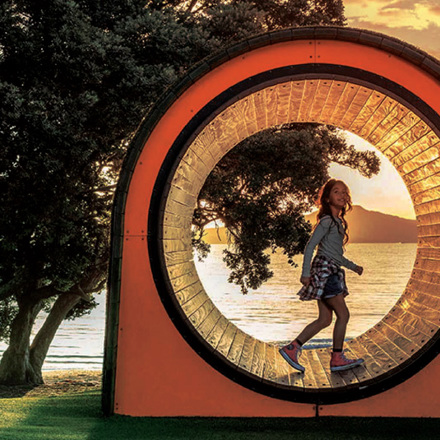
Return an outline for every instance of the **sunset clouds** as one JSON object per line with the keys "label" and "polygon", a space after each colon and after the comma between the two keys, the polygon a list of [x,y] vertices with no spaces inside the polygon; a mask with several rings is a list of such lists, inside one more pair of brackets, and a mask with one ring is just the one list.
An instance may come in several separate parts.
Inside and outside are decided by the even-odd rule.
{"label": "sunset clouds", "polygon": [[418,47],[436,57],[440,59],[440,4],[438,0],[344,0],[345,12],[349,26],[372,30],[384,33],[401,39]]}

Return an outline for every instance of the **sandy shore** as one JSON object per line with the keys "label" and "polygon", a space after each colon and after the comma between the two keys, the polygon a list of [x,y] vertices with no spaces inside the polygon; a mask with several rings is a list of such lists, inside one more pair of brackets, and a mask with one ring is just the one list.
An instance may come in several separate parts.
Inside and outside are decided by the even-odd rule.
{"label": "sandy shore", "polygon": [[44,384],[35,387],[31,386],[11,386],[13,387],[0,386],[0,398],[27,397],[33,397],[54,396],[66,393],[80,393],[89,390],[99,390],[101,387],[101,381],[102,375],[101,371],[87,370],[59,370],[53,371],[43,372]]}

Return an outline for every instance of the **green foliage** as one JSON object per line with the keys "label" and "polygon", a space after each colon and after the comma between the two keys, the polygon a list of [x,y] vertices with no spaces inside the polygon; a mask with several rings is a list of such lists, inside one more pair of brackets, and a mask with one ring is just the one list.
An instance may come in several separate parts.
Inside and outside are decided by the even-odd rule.
{"label": "green foliage", "polygon": [[347,145],[344,138],[334,129],[312,124],[289,124],[279,129],[275,128],[267,130],[244,140],[219,162],[206,181],[200,193],[193,220],[195,227],[193,244],[202,259],[208,252],[202,239],[204,226],[219,219],[233,236],[231,249],[224,250],[226,264],[231,270],[229,281],[240,285],[243,293],[247,293],[248,288],[256,289],[273,275],[268,266],[270,259],[267,248],[273,252],[278,248],[282,249],[290,264],[295,265],[293,257],[303,251],[311,230],[309,223],[304,220],[304,213],[312,208],[319,189],[329,178],[328,167],[332,161],[358,170],[364,177],[370,177],[379,171],[379,160],[374,153],[356,151],[353,146]]}
{"label": "green foliage", "polygon": [[[340,24],[344,22],[342,0],[272,0],[268,1],[178,0],[111,0],[103,2],[92,0],[4,0],[0,6],[0,339],[7,340],[20,303],[41,304],[42,310],[49,311],[56,298],[66,293],[86,296],[100,291],[105,284],[109,254],[109,230],[111,206],[115,184],[127,146],[142,118],[166,88],[197,62],[224,46],[257,33],[285,26],[312,24]],[[250,286],[254,286],[267,276],[265,257],[243,234],[241,248],[256,253],[255,260],[245,261]],[[265,225],[271,230],[268,243],[280,243],[281,228],[290,232],[291,243],[282,242],[289,256],[302,244],[300,235],[296,236],[288,221],[279,216],[276,223]],[[96,303],[81,301],[66,317],[72,319],[90,311]],[[247,204],[262,219],[267,211],[260,203]],[[240,271],[242,263],[231,254],[228,259]],[[267,201],[272,207],[280,195]],[[291,217],[298,213],[292,208]]]}

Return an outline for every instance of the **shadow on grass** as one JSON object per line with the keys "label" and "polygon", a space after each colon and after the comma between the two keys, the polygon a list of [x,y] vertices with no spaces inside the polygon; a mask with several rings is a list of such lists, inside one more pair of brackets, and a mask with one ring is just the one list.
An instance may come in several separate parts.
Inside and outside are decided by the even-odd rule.
{"label": "shadow on grass", "polygon": [[221,440],[262,439],[279,440],[289,438],[305,440],[312,439],[413,439],[416,434],[418,440],[438,438],[440,419],[341,418],[298,419],[290,418],[136,418],[120,416],[103,418],[100,408],[100,395],[99,390],[82,394],[52,397],[20,399],[0,399],[0,407],[2,422],[0,429],[0,439],[5,440],[49,440],[56,439],[83,440],[138,439]]}

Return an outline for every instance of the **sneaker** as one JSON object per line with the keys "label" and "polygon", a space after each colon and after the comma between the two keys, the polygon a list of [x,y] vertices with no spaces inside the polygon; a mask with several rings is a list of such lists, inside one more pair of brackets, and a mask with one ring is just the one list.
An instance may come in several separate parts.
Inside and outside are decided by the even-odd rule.
{"label": "sneaker", "polygon": [[284,359],[294,368],[302,372],[306,371],[305,370],[305,367],[300,364],[299,365],[298,358],[301,353],[301,347],[296,343],[291,343],[279,349],[279,352]]}
{"label": "sneaker", "polygon": [[347,359],[343,352],[332,352],[330,365],[330,369],[332,372],[345,370],[353,368],[362,364],[365,361],[362,359]]}

